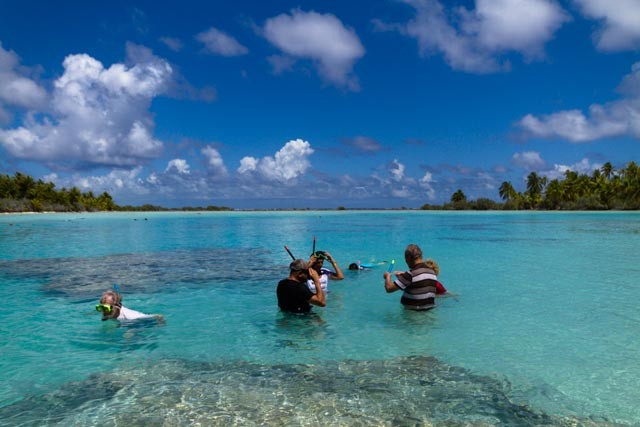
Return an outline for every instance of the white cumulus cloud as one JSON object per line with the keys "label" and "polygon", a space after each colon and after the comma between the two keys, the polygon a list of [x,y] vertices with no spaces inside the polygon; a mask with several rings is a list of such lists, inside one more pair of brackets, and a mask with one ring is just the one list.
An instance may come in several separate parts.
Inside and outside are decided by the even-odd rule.
{"label": "white cumulus cloud", "polygon": [[196,35],[196,39],[205,45],[205,50],[211,53],[229,57],[234,56],[239,56],[247,54],[250,51],[246,47],[239,43],[236,39],[222,31],[212,26],[211,28]]}
{"label": "white cumulus cloud", "polygon": [[[30,109],[38,109],[43,107],[47,99],[47,94],[44,88],[24,74],[21,70],[19,57],[15,52],[4,49],[0,42],[0,110],[2,110],[2,104]],[[9,113],[5,112],[7,118]]]}
{"label": "white cumulus cloud", "polygon": [[512,162],[516,165],[525,169],[531,170],[538,169],[545,166],[545,163],[538,152],[529,151],[525,152],[515,153],[512,157]]}
{"label": "white cumulus cloud", "polygon": [[545,171],[541,171],[540,174],[550,179],[563,179],[565,176],[565,172],[569,170],[576,172],[579,174],[586,174],[590,175],[593,171],[602,167],[602,164],[598,163],[592,163],[588,158],[584,158],[577,163],[570,165],[554,164],[552,169]]}
{"label": "white cumulus cloud", "polygon": [[84,176],[79,174],[75,174],[69,177],[60,177],[55,173],[50,174],[42,178],[46,182],[53,182],[57,188],[67,188],[76,187],[83,191],[93,191],[95,195],[107,191],[112,196],[125,192],[141,195],[149,193],[149,189],[145,185],[144,181],[139,176],[142,171],[142,167],[136,167],[129,170],[119,169],[115,169],[105,175],[89,176]]}
{"label": "white cumulus cloud", "polygon": [[183,159],[173,159],[168,162],[165,172],[175,172],[179,174],[190,174],[190,167],[187,161]]}
{"label": "white cumulus cloud", "polygon": [[433,185],[435,181],[431,172],[427,171],[423,177],[419,180],[419,184],[426,192],[428,200],[435,200],[436,194],[435,187],[434,189]]}
{"label": "white cumulus cloud", "polygon": [[609,137],[615,137],[628,135],[640,139],[640,61],[632,66],[632,72],[623,79],[619,89],[623,96],[622,99],[602,105],[594,104],[589,107],[587,115],[579,110],[565,110],[546,115],[538,116],[529,113],[516,124],[523,129],[528,136],[544,138],[560,138],[576,143],[586,142]]}
{"label": "white cumulus cloud", "polygon": [[395,159],[390,163],[389,167],[389,171],[395,181],[400,182],[404,177],[405,166],[396,159]]}
{"label": "white cumulus cloud", "polygon": [[475,0],[476,8],[471,10],[461,7],[448,11],[439,0],[403,0],[415,9],[415,16],[407,24],[391,25],[376,21],[379,29],[388,30],[397,30],[417,40],[421,54],[442,54],[447,62],[453,69],[476,73],[488,73],[507,69],[510,64],[500,61],[500,56],[509,52],[518,52],[528,60],[544,56],[544,45],[552,39],[555,32],[571,17],[553,0]]}
{"label": "white cumulus cloud", "polygon": [[314,151],[311,147],[310,143],[301,139],[288,141],[273,157],[267,156],[261,159],[257,159],[253,157],[244,157],[240,162],[240,166],[237,171],[242,174],[255,173],[268,180],[272,181],[287,182],[303,174],[309,169],[311,165],[308,158]]}
{"label": "white cumulus cloud", "polygon": [[[346,27],[335,15],[294,10],[289,14],[282,14],[266,20],[263,30],[264,37],[288,56],[295,59],[307,59],[313,61],[322,79],[333,85],[355,91],[359,89],[358,79],[353,73],[354,63],[364,55],[365,50],[359,38],[353,29]],[[280,58],[277,63],[281,65],[284,61]]]}
{"label": "white cumulus cloud", "polygon": [[46,162],[58,160],[74,164],[125,166],[134,166],[158,156],[162,148],[162,142],[153,137],[154,122],[148,110],[152,99],[164,93],[170,85],[173,73],[172,67],[165,61],[153,55],[149,49],[131,44],[127,46],[129,65],[117,63],[105,68],[101,62],[86,54],[68,55],[63,62],[64,72],[55,82],[48,114],[39,120],[32,119],[13,129],[0,130],[0,142],[11,155],[19,158]]}
{"label": "white cumulus cloud", "polygon": [[204,147],[201,151],[206,160],[207,170],[213,175],[219,177],[223,177],[228,175],[228,172],[222,157],[218,151],[213,146],[207,145],[209,146]]}
{"label": "white cumulus cloud", "polygon": [[585,16],[601,21],[601,25],[596,31],[594,35],[594,40],[597,48],[602,51],[610,51],[637,50],[640,43],[640,1],[636,0],[574,0],[578,5]]}

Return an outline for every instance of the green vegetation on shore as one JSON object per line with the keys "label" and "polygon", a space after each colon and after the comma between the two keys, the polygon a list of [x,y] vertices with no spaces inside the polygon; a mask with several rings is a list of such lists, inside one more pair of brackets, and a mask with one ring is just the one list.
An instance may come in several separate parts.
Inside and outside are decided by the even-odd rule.
{"label": "green vegetation on shore", "polygon": [[188,207],[177,209],[170,209],[147,204],[138,207],[130,206],[120,206],[115,203],[110,195],[106,191],[96,197],[91,191],[82,192],[74,186],[68,191],[65,187],[57,191],[53,183],[40,180],[36,181],[30,176],[18,172],[13,176],[0,174],[0,212],[44,212],[48,211],[61,212],[122,211],[157,211],[180,210],[206,210],[211,211],[232,210],[226,207],[208,206],[203,208],[197,207]]}
{"label": "green vegetation on shore", "polygon": [[[499,195],[504,202],[499,202],[486,198],[468,200],[461,188],[451,195],[450,202],[442,205],[423,204],[421,210],[632,210],[640,210],[640,168],[633,160],[625,167],[616,171],[609,161],[589,175],[569,170],[564,172],[564,179],[549,179],[532,172],[527,176],[526,188],[525,192],[518,192],[509,181],[503,182],[499,188]],[[13,176],[0,174],[0,212],[42,212],[46,211],[65,212],[104,211],[229,211],[234,209],[222,206],[168,208],[147,204],[140,206],[118,206],[106,191],[96,197],[91,191],[82,192],[77,188],[56,190],[53,183],[40,180],[36,181],[30,176],[18,172]],[[347,210],[345,206],[339,206],[336,210]]]}
{"label": "green vegetation on shore", "polygon": [[439,209],[456,210],[618,210],[640,210],[640,167],[632,160],[626,167],[616,171],[608,161],[601,168],[596,170],[590,175],[582,174],[570,170],[564,171],[564,179],[557,179],[549,180],[532,171],[527,177],[525,192],[517,192],[511,183],[507,181],[503,182],[499,188],[499,195],[505,203],[501,203],[485,198],[468,201],[462,190],[457,190],[451,197],[451,202],[440,206],[426,204],[422,206],[423,210]]}

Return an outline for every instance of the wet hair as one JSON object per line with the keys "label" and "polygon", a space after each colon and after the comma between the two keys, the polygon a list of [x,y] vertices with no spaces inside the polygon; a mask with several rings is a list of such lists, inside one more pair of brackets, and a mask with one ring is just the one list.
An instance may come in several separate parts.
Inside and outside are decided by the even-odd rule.
{"label": "wet hair", "polygon": [[309,268],[308,262],[302,259],[296,259],[290,263],[289,268],[291,272],[295,272],[302,271],[310,269]]}
{"label": "wet hair", "polygon": [[440,270],[439,266],[435,260],[429,258],[429,259],[426,260],[425,263],[426,266],[434,271],[436,275],[439,275]]}
{"label": "wet hair", "polygon": [[100,302],[101,304],[105,304],[107,300],[108,299],[114,300],[113,301],[114,305],[119,306],[122,304],[122,295],[112,290],[108,291],[104,292],[101,297]]}
{"label": "wet hair", "polygon": [[351,263],[348,268],[350,270],[358,270],[361,268],[359,268],[358,264],[354,263]]}
{"label": "wet hair", "polygon": [[422,258],[423,254],[422,251],[418,245],[414,244],[409,244],[406,249],[405,252],[405,258],[408,259],[415,261],[417,259]]}

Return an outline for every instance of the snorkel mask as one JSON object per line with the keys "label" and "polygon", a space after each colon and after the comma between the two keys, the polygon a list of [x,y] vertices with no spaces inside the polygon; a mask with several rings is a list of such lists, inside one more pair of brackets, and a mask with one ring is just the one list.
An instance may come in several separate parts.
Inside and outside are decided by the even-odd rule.
{"label": "snorkel mask", "polygon": [[[101,302],[95,306],[96,311],[101,312],[103,315],[102,319],[103,321],[108,319],[116,310],[122,307],[121,300],[121,296],[119,292],[119,288],[117,284],[113,284],[113,291],[109,291],[104,293],[100,301],[105,301],[105,295],[109,295],[113,300],[114,304],[106,304]],[[111,299],[106,299],[107,300]]]}
{"label": "snorkel mask", "polygon": [[96,311],[101,312],[102,312],[105,314],[110,314],[113,310],[113,306],[109,304],[100,304],[96,305]]}
{"label": "snorkel mask", "polygon": [[315,251],[313,254],[317,260],[327,260],[328,258],[325,251]]}

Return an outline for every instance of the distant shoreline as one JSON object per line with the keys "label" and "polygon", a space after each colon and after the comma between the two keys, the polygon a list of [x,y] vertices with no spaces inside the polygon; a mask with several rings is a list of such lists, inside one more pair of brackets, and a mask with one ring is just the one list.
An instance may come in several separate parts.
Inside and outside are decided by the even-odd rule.
{"label": "distant shoreline", "polygon": [[472,212],[479,213],[483,212],[526,213],[541,213],[545,212],[566,213],[589,213],[602,212],[600,213],[615,212],[640,212],[640,210],[532,210],[492,210],[488,209],[484,210],[468,210],[446,209],[428,210],[417,208],[364,208],[342,209],[344,210],[322,208],[312,209],[297,209],[276,208],[272,209],[233,209],[221,211],[201,210],[183,210],[179,209],[140,211],[136,210],[128,211],[83,211],[79,212],[71,211],[47,211],[37,212],[33,211],[19,212],[0,212],[0,215],[35,215],[58,214],[113,214],[136,213],[142,214],[159,213],[239,213],[262,212],[266,213],[270,212],[274,213],[283,212],[296,212],[300,213],[309,212],[413,212]]}

